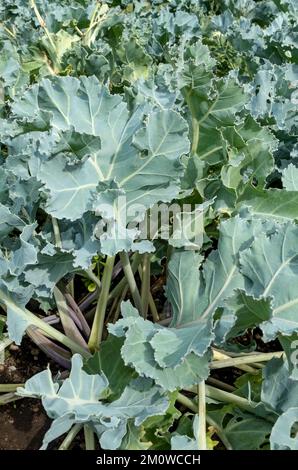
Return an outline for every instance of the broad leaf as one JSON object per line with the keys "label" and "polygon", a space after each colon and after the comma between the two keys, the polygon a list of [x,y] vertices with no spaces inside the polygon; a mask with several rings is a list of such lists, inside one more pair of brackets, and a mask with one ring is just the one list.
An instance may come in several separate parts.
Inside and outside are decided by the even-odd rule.
{"label": "broad leaf", "polygon": [[236,288],[234,295],[226,300],[224,304],[224,308],[219,320],[217,323],[215,331],[219,343],[220,343],[241,335],[245,333],[247,329],[259,326],[267,321],[269,325],[272,317],[272,298],[261,299],[257,299],[252,296],[248,295],[242,290]]}
{"label": "broad leaf", "polygon": [[272,429],[270,438],[271,450],[298,450],[298,441],[297,437],[298,427],[298,407],[289,408],[289,409],[279,417]]}
{"label": "broad leaf", "polygon": [[298,168],[292,164],[289,165],[289,166],[282,171],[282,177],[283,187],[288,191],[298,191]]}
{"label": "broad leaf", "polygon": [[175,253],[170,263],[169,270],[169,278],[166,290],[167,295],[173,307],[173,317],[172,326],[190,329],[192,337],[196,328],[211,321],[216,309],[223,306],[225,300],[231,296],[236,288],[244,288],[245,282],[244,278],[240,271],[239,254],[251,244],[254,235],[261,230],[267,230],[266,225],[257,220],[244,219],[238,216],[221,223],[218,248],[209,255],[203,266],[203,270],[199,272],[199,264],[201,258],[190,252]]}
{"label": "broad leaf", "polygon": [[123,340],[114,336],[111,336],[101,344],[100,351],[96,353],[93,357],[89,359],[85,362],[84,369],[89,375],[94,375],[102,373],[106,376],[109,382],[109,387],[112,393],[113,397],[120,395],[124,389],[135,376],[134,370],[125,365],[121,356],[121,348],[123,345]]}
{"label": "broad leaf", "polygon": [[276,189],[264,190],[259,190],[252,187],[247,187],[243,194],[238,198],[238,209],[240,209],[244,206],[249,207],[251,213],[259,217],[270,218],[282,222],[298,219],[298,212],[297,207],[298,199],[298,195],[296,191],[288,191]]}
{"label": "broad leaf", "polygon": [[280,414],[286,411],[290,408],[295,407],[297,403],[298,386],[298,382],[289,378],[289,367],[283,359],[272,359],[263,370],[263,379],[261,400]]}
{"label": "broad leaf", "polygon": [[220,435],[223,437],[225,445],[232,450],[261,450],[268,447],[268,442],[271,429],[272,423],[253,414],[253,409],[251,413],[244,411],[230,405],[226,405],[220,409],[214,409],[208,410],[208,414],[213,421],[215,427],[220,430]]}
{"label": "broad leaf", "polygon": [[48,415],[54,420],[52,426],[45,436],[43,445],[43,449],[55,438],[66,432],[75,423],[88,423],[93,424],[102,447],[112,449],[118,448],[126,432],[127,420],[133,418],[137,427],[149,416],[165,412],[168,406],[168,401],[160,393],[156,387],[148,387],[148,383],[133,383],[125,388],[120,398],[110,404],[105,402],[109,394],[109,384],[107,378],[101,374],[90,375],[82,370],[83,365],[82,358],[78,355],[74,355],[72,359],[72,367],[70,375],[61,386],[52,379],[49,369],[40,373],[28,380],[23,388],[19,388],[17,392],[20,396],[27,397],[41,398],[43,406]]}
{"label": "broad leaf", "polygon": [[[208,363],[210,356],[208,353],[208,347],[210,343],[210,336],[206,338],[202,344],[197,343],[193,348],[189,341],[189,333],[186,337],[186,344],[183,344],[185,337],[183,330],[168,329],[144,320],[140,317],[138,311],[128,302],[122,304],[122,314],[124,318],[120,320],[114,325],[109,325],[109,332],[116,336],[125,338],[121,353],[123,359],[126,364],[134,368],[139,375],[152,378],[157,384],[162,386],[164,389],[172,391],[183,386],[190,386],[208,377]],[[169,346],[170,348],[170,354],[168,360],[166,356]],[[165,348],[165,341],[169,342],[167,348]]]}
{"label": "broad leaf", "polygon": [[296,250],[296,242],[298,234],[297,226],[288,222],[287,224],[276,226],[276,232],[269,237],[264,234],[260,234],[249,249],[244,253],[240,253],[241,271],[249,280],[251,285],[247,285],[247,290],[257,298],[272,298],[272,318],[270,322],[263,323],[261,327],[267,339],[274,338],[278,332],[288,335],[298,331],[298,325],[296,311],[296,306],[298,302],[297,292],[295,286],[295,278],[298,278],[298,258]]}

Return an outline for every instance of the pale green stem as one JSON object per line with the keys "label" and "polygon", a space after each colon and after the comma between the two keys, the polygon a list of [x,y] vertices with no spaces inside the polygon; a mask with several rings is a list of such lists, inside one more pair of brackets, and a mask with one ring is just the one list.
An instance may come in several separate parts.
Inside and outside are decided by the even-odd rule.
{"label": "pale green stem", "polygon": [[85,34],[89,33],[93,26],[96,21],[96,19],[98,12],[101,7],[100,3],[98,3],[96,4],[91,16],[89,25],[87,29]]}
{"label": "pale green stem", "polygon": [[208,377],[207,381],[207,385],[208,384],[215,386],[220,389],[224,390],[228,392],[233,392],[235,391],[235,387],[231,385],[221,381],[217,379],[212,377]]}
{"label": "pale green stem", "polygon": [[47,55],[47,54],[44,53],[43,56],[44,60],[45,58],[46,64],[47,66],[49,71],[52,76],[55,76],[56,74],[55,70],[53,69],[51,65],[50,60]]}
{"label": "pale green stem", "polygon": [[10,28],[8,28],[2,23],[0,23],[0,24],[7,33],[14,39],[16,38],[16,36],[13,32],[8,29]]}
{"label": "pale green stem", "polygon": [[238,406],[246,409],[248,408],[250,409],[256,406],[258,404],[244,398],[228,392],[227,392],[208,385],[204,388],[206,388],[206,395],[211,398],[216,400],[225,402],[237,405]]}
{"label": "pale green stem", "polygon": [[67,336],[84,348],[88,351],[88,347],[83,337],[77,328],[69,314],[69,307],[64,296],[60,290],[55,285],[53,292],[56,304],[62,325],[65,332]]}
{"label": "pale green stem", "polygon": [[[220,427],[214,421],[207,413],[206,418],[207,423],[214,428],[218,436],[222,442],[225,446],[227,450],[232,450],[231,444],[228,441],[225,436],[224,430]],[[177,400],[180,403],[185,407],[189,409],[195,413],[197,413],[197,404],[196,404],[190,399],[186,397],[181,393],[178,393]]]}
{"label": "pale green stem", "polygon": [[92,431],[91,427],[87,424],[84,425],[84,430],[85,446],[86,450],[95,450],[95,438],[93,430]]}
{"label": "pale green stem", "polygon": [[[206,396],[220,402],[229,403],[237,406],[253,414],[254,414],[254,409],[257,405],[257,403],[236,395],[216,388],[211,386],[205,386]],[[196,387],[192,387],[186,390],[196,393]],[[268,415],[267,420],[274,422],[274,417],[272,420]]]}
{"label": "pale green stem", "polygon": [[[148,296],[148,301],[149,307],[151,311],[152,317],[154,322],[159,322],[160,320],[158,312],[152,295],[150,290],[149,289]],[[142,269],[140,265],[138,268],[139,275],[141,280],[142,282]]]}
{"label": "pale green stem", "polygon": [[16,388],[23,387],[24,385],[24,383],[21,383],[17,384],[0,384],[0,393],[5,393],[14,392],[18,389]]}
{"label": "pale green stem", "polygon": [[258,363],[253,363],[252,366],[257,369],[262,369],[266,366],[264,364]]}
{"label": "pale green stem", "polygon": [[[213,357],[216,361],[213,362],[219,362],[221,363],[225,360],[230,360],[230,358],[228,355],[214,349],[213,350]],[[258,371],[252,367],[248,365],[244,364],[238,364],[240,365],[235,365],[233,366],[239,369],[249,373],[254,374],[254,375],[258,373]]]}
{"label": "pale green stem", "polygon": [[198,414],[199,418],[198,441],[198,448],[201,450],[207,450],[206,431],[206,403],[205,382],[203,381],[198,384]]}
{"label": "pale green stem", "polygon": [[137,286],[128,255],[125,251],[120,253],[120,258],[123,266],[123,270],[133,298],[136,307],[141,315],[143,316],[142,305],[141,297],[138,289]]}
{"label": "pale green stem", "polygon": [[10,392],[2,395],[0,395],[0,406],[2,406],[15,401],[22,399],[24,397],[21,397],[14,394],[16,393]]}
{"label": "pale green stem", "polygon": [[[258,403],[225,391],[216,388],[211,386],[206,386],[206,396],[218,401],[229,403],[233,404],[239,407],[244,409],[250,413],[255,415],[255,408],[257,407]],[[265,419],[270,422],[275,423],[276,419],[268,415]]]}
{"label": "pale green stem", "polygon": [[206,419],[208,425],[213,427],[216,433],[227,450],[233,450],[232,446],[228,440],[226,436],[223,428],[221,427],[207,414]]}
{"label": "pale green stem", "polygon": [[78,423],[72,427],[59,447],[58,450],[68,450],[73,441],[82,428],[84,424]]}
{"label": "pale green stem", "polygon": [[118,298],[121,293],[126,286],[127,286],[127,282],[126,277],[125,277],[121,279],[121,280],[112,290],[109,294],[109,296],[108,301],[112,301],[114,299]]}
{"label": "pale green stem", "polygon": [[96,20],[93,24],[93,27],[89,34],[88,42],[89,48],[90,46],[96,38],[96,34],[97,35],[102,23],[106,17],[106,12],[104,11],[98,13]]}
{"label": "pale green stem", "polygon": [[160,321],[160,319],[155,303],[151,293],[150,291],[149,296],[149,307],[151,311],[152,317],[154,322],[156,323]]}
{"label": "pale green stem", "polygon": [[[217,401],[229,403],[236,405],[240,407],[251,411],[258,404],[254,402],[247,399],[225,391],[216,388],[212,386],[206,385],[205,390],[206,396],[213,399]],[[188,391],[192,391],[193,393],[197,393],[196,387],[192,387],[187,389]]]}
{"label": "pale green stem", "polygon": [[0,299],[19,316],[19,318],[24,320],[31,326],[35,326],[41,330],[52,339],[56,340],[76,353],[80,354],[84,357],[90,357],[90,354],[86,350],[59,331],[54,328],[32,313],[24,307],[19,307],[4,291],[0,290]]}
{"label": "pale green stem", "polygon": [[219,369],[227,367],[236,367],[240,365],[252,364],[256,362],[263,362],[268,361],[275,357],[279,358],[283,356],[284,352],[273,352],[271,353],[267,353],[255,355],[251,355],[232,358],[228,359],[213,361],[209,364],[211,369]]}
{"label": "pale green stem", "polygon": [[242,371],[249,373],[253,375],[257,375],[258,374],[258,370],[254,369],[254,368],[248,365],[244,365],[244,364],[242,365],[238,365],[232,366]]}
{"label": "pale green stem", "polygon": [[147,253],[143,255],[143,262],[141,270],[142,270],[142,274],[141,278],[142,282],[141,287],[141,294],[142,312],[145,319],[147,318],[149,301],[150,283],[150,273],[151,261],[151,257],[149,253]]}
{"label": "pale green stem", "polygon": [[101,289],[101,283],[97,276],[94,274],[91,268],[89,268],[89,269],[85,271],[85,273],[89,278],[89,279],[93,281],[94,283],[98,288],[99,289]]}
{"label": "pale green stem", "polygon": [[106,14],[108,8],[105,4],[101,5],[100,3],[97,3],[91,17],[89,25],[83,36],[83,44],[90,46],[91,43],[95,34],[96,34],[93,29],[103,20]]}
{"label": "pale green stem", "polygon": [[31,0],[31,5],[34,11],[40,25],[44,30],[54,51],[56,50],[56,47],[46,26],[46,24],[44,20],[41,16],[39,11],[36,5],[34,0]]}
{"label": "pale green stem", "polygon": [[56,218],[54,217],[52,217],[52,223],[54,234],[56,246],[61,249],[62,247],[62,243],[60,231],[59,226],[59,224]]}
{"label": "pale green stem", "polygon": [[100,295],[97,304],[94,318],[90,336],[88,345],[90,350],[94,352],[98,350],[102,337],[104,322],[108,300],[110,287],[111,283],[115,256],[110,256],[112,257],[107,257],[103,274],[102,281],[102,287]]}
{"label": "pale green stem", "polygon": [[178,393],[176,400],[185,407],[189,409],[195,413],[196,415],[198,410],[197,408],[197,404],[196,404],[189,398],[185,396],[181,393]]}
{"label": "pale green stem", "polygon": [[72,278],[68,284],[67,287],[67,291],[71,296],[74,300],[75,295],[74,290],[74,278]]}
{"label": "pale green stem", "polygon": [[4,351],[5,351],[6,348],[10,346],[13,342],[9,337],[5,337],[0,340],[0,354]]}
{"label": "pale green stem", "polygon": [[194,155],[197,153],[197,149],[199,141],[199,123],[197,119],[193,116],[192,119],[192,137],[191,154]]}
{"label": "pale green stem", "polygon": [[[236,405],[240,407],[248,410],[252,410],[257,404],[242,397],[236,395],[216,388],[211,386],[206,385],[205,390],[206,396],[213,399],[217,401],[229,403]],[[197,388],[198,387],[194,386],[189,388],[184,389],[191,392],[197,394]]]}
{"label": "pale green stem", "polygon": [[126,284],[124,288],[120,294],[116,297],[115,298],[109,312],[108,318],[106,320],[106,324],[111,323],[109,322],[115,323],[118,319],[120,314],[121,304],[122,302],[125,298],[127,294],[129,286]]}
{"label": "pale green stem", "polygon": [[[109,301],[119,296],[127,284],[127,280],[124,276],[119,283],[114,288],[109,295]],[[134,254],[132,257],[131,270],[132,268],[133,275],[135,274],[137,270],[140,263],[140,257],[138,254]]]}
{"label": "pale green stem", "polygon": [[115,312],[117,311],[117,307],[120,301],[121,297],[121,295],[120,294],[117,298],[116,296],[109,310],[109,314],[106,321],[106,324],[110,322],[111,318],[112,318],[115,310]]}
{"label": "pale green stem", "polygon": [[124,300],[127,294],[128,290],[128,284],[124,289],[121,295],[117,305],[113,319],[113,323],[117,323],[116,322],[118,319],[120,314],[121,306],[122,301]]}
{"label": "pale green stem", "polygon": [[[148,294],[148,302],[149,306],[152,316],[154,322],[159,322],[160,320],[160,319],[154,300],[149,287]],[[142,282],[143,282],[143,272],[141,266],[139,266],[138,269],[139,275]]]}
{"label": "pale green stem", "polygon": [[82,38],[83,34],[83,33],[75,24],[74,28]]}

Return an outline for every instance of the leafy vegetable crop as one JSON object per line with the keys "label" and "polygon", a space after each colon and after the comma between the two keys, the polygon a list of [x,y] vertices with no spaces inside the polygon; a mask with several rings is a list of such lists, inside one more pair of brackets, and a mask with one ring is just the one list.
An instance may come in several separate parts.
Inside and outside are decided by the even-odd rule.
{"label": "leafy vegetable crop", "polygon": [[43,441],[43,448],[60,436],[65,436],[59,448],[69,448],[76,435],[83,429],[87,449],[207,449],[298,449],[298,109],[297,3],[293,0],[217,0],[87,1],[3,0],[0,7],[1,152],[0,157],[0,353],[13,341],[20,345],[25,333],[60,367],[62,374],[53,377],[49,369],[36,374],[21,387],[0,385],[3,403],[19,396],[40,398],[52,424]]}

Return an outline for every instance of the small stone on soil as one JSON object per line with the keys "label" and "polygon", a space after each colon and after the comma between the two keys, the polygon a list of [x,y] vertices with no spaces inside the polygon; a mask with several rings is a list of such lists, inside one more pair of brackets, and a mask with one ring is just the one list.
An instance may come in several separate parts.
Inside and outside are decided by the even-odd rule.
{"label": "small stone on soil", "polygon": [[31,354],[34,356],[38,356],[39,352],[39,350],[35,348],[32,348],[31,350]]}

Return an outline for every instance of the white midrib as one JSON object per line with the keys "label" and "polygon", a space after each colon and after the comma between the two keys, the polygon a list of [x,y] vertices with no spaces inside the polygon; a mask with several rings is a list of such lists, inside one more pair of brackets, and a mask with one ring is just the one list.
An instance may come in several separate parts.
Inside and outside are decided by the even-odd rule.
{"label": "white midrib", "polygon": [[[256,215],[257,215],[270,218],[271,217],[276,217],[276,219],[282,219],[286,221],[292,221],[293,219],[293,217],[288,216],[284,216],[271,212],[264,212],[257,209],[255,211],[253,208],[253,214]],[[249,202],[251,201],[247,201],[243,200],[245,201],[239,201],[242,203],[247,203],[247,205],[248,207],[252,207],[251,205],[249,206]]]}
{"label": "white midrib", "polygon": [[[274,309],[273,310],[273,316],[285,310],[290,307],[294,306],[294,305],[298,304],[298,297],[290,301],[285,303]],[[295,322],[298,323],[298,320]]]}
{"label": "white midrib", "polygon": [[[274,207],[274,208],[275,209],[270,212],[268,212],[262,211],[262,200],[260,203],[255,209],[253,207],[253,214],[271,217],[275,217],[279,219],[289,220],[293,220],[293,216],[285,216],[278,213],[279,210],[284,208],[285,205],[286,207],[289,203],[288,201],[280,204]],[[239,201],[243,204],[252,205],[251,200],[242,200],[244,201]]]}
{"label": "white midrib", "polygon": [[[169,136],[172,129],[172,125],[170,125],[166,133],[165,133],[158,146],[152,154],[151,157],[148,157],[143,165],[134,172],[126,177],[127,178],[122,179],[120,183],[119,183],[121,187],[128,181],[134,177],[135,175],[140,173],[143,169],[147,167],[150,162],[158,155],[161,148],[165,141],[168,137]],[[163,156],[167,154],[167,152],[163,152]]]}
{"label": "white midrib", "polygon": [[291,173],[291,178],[293,185],[294,190],[297,191],[298,188],[297,187],[296,183],[294,179],[293,170]]}
{"label": "white midrib", "polygon": [[210,304],[203,314],[201,318],[203,318],[207,317],[214,307],[230,282],[236,270],[236,265],[233,265],[233,267],[230,272],[225,282],[220,290],[216,296]]}
{"label": "white midrib", "polygon": [[91,157],[88,161],[95,169],[101,181],[104,181],[105,179],[105,178],[96,160],[96,157],[91,156]]}
{"label": "white midrib", "polygon": [[297,254],[293,255],[293,256],[283,263],[282,263],[273,276],[267,286],[263,293],[263,295],[265,298],[268,294],[273,284],[277,277],[284,267],[288,265],[296,256],[297,258]]}
{"label": "white midrib", "polygon": [[60,193],[73,191],[77,193],[77,192],[87,188],[93,188],[97,186],[97,184],[95,183],[89,183],[79,186],[73,187],[69,187],[60,189],[56,189],[55,192]]}
{"label": "white midrib", "polygon": [[[203,318],[207,317],[214,307],[230,282],[233,277],[235,272],[237,268],[236,264],[234,264],[231,269],[227,277],[225,282],[220,290],[213,300],[209,305],[203,314],[202,317]],[[236,253],[235,246],[234,247],[235,235],[235,226],[234,229],[232,240],[232,245],[233,253]],[[225,272],[226,270],[224,266]]]}
{"label": "white midrib", "polygon": [[111,128],[111,134],[113,139],[116,144],[116,149],[113,156],[111,161],[109,170],[105,178],[103,178],[107,180],[112,177],[111,176],[118,156],[118,154],[123,142],[127,128],[130,122],[130,119],[126,122],[124,127],[122,130],[120,138],[118,144],[116,142],[114,135],[114,129],[115,127],[122,115],[122,111],[116,120],[114,124]]}
{"label": "white midrib", "polygon": [[222,149],[224,147],[222,146],[218,146],[213,148],[207,152],[203,154],[199,154],[199,155],[201,159],[205,159],[206,157],[211,155],[217,151]]}
{"label": "white midrib", "polygon": [[[235,272],[237,268],[235,264],[229,273],[229,274],[225,282],[213,300],[208,306],[206,310],[204,312],[199,318],[200,321],[208,316],[213,309],[216,305],[222,294],[223,293],[233,277]],[[179,325],[178,328],[181,327],[185,327],[197,323],[197,321],[192,321],[187,323],[183,323],[183,325]],[[182,313],[182,308],[181,311]]]}
{"label": "white midrib", "polygon": [[220,96],[219,94],[208,110],[198,122],[198,124],[202,124],[207,118],[212,111],[216,105],[220,97]]}

